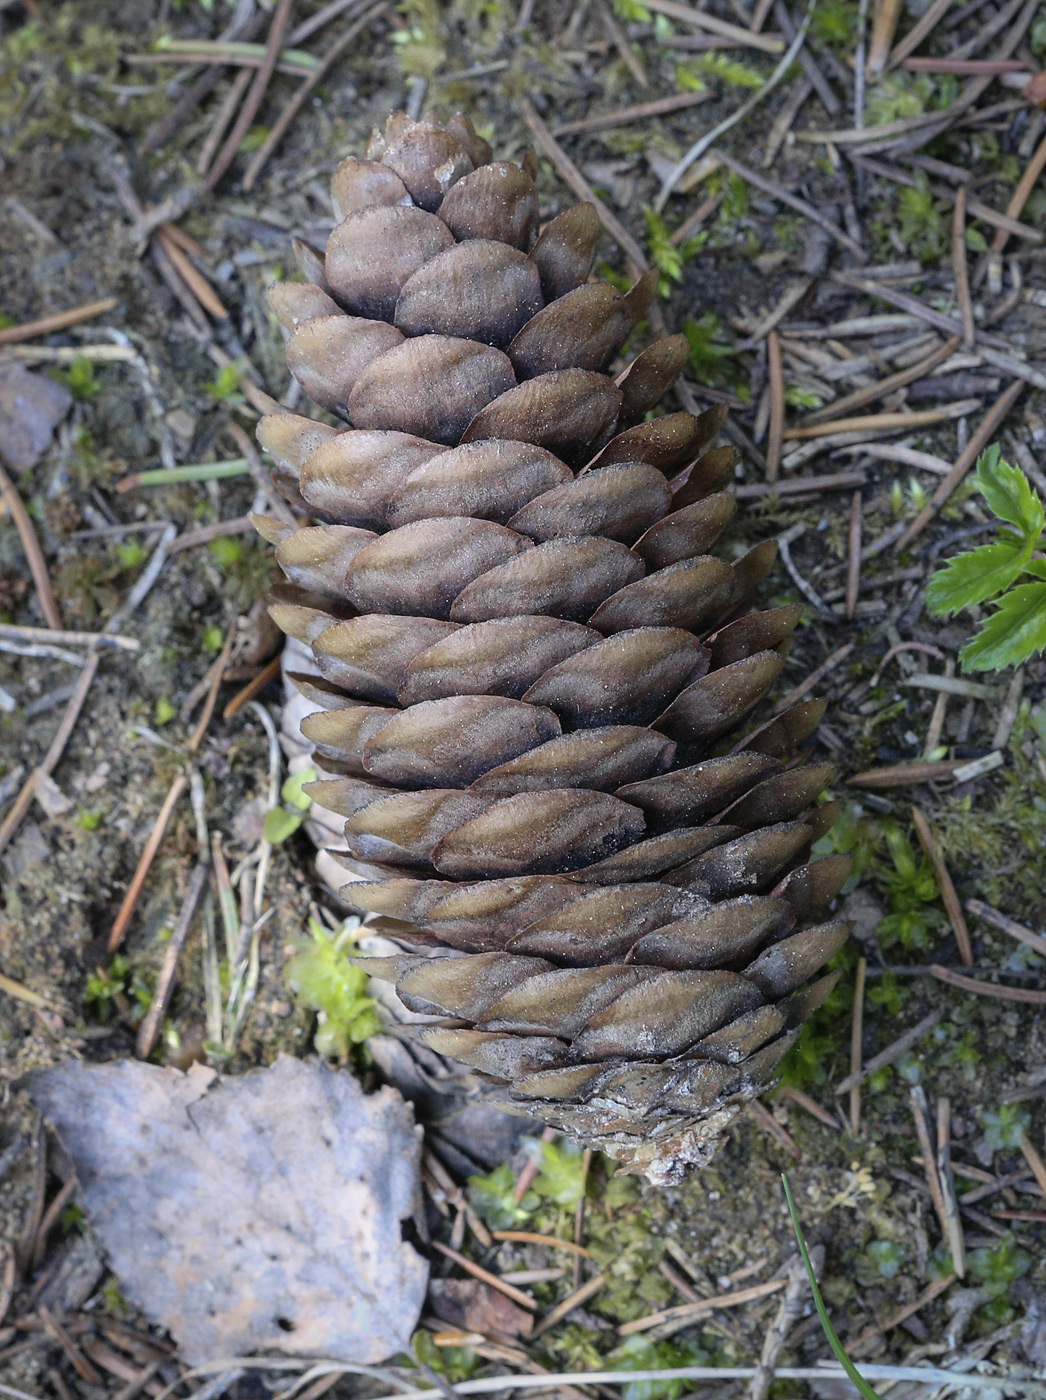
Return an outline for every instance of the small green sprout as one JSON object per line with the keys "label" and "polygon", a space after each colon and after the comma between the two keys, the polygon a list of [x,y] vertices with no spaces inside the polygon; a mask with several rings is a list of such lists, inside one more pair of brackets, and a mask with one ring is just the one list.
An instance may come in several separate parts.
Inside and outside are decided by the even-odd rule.
{"label": "small green sprout", "polygon": [[981,1116],[981,1123],[984,1130],[985,1143],[993,1151],[1018,1148],[1030,1125],[1030,1115],[1026,1109],[1018,1104],[1002,1103],[997,1110],[986,1110]]}
{"label": "small green sprout", "polygon": [[662,275],[659,284],[659,294],[663,297],[670,295],[672,284],[681,281],[684,266],[700,249],[707,240],[707,232],[702,232],[678,245],[672,243],[672,233],[659,213],[647,205],[643,210],[647,228],[647,247],[651,260]]}
{"label": "small green sprout", "polygon": [[933,576],[927,589],[927,605],[934,616],[953,616],[965,608],[990,602],[995,610],[959,655],[963,671],[996,671],[1022,663],[1046,649],[1046,561],[1041,557],[1046,519],[1042,501],[1020,469],[1002,460],[998,445],[991,446],[978,459],[973,481],[999,523],[997,541],[957,555]]}
{"label": "small green sprout", "polygon": [[177,712],[175,707],[169,698],[164,695],[157,699],[154,710],[154,724],[161,727],[172,721]]}
{"label": "small green sprout", "polygon": [[528,1151],[540,1157],[541,1169],[520,1201],[515,1200],[516,1181],[510,1166],[503,1163],[487,1175],[470,1177],[468,1184],[470,1203],[492,1229],[515,1228],[528,1221],[546,1202],[573,1211],[584,1194],[586,1178],[583,1151],[573,1142],[549,1143],[535,1139],[523,1139]]}
{"label": "small green sprout", "polygon": [[730,85],[754,90],[763,87],[764,76],[756,70],[718,51],[708,51],[697,56],[690,64],[691,71]]}
{"label": "small green sprout", "polygon": [[224,643],[224,635],[222,629],[215,624],[209,624],[204,630],[202,640],[205,650],[213,654],[220,652]]}
{"label": "small green sprout", "polygon": [[84,996],[85,1003],[97,1020],[106,1023],[121,998],[132,997],[141,1012],[146,1010],[152,1000],[152,989],[141,974],[133,968],[130,960],[125,954],[117,953],[112,959],[107,969],[98,969],[88,975]]}
{"label": "small green sprout", "polygon": [[286,978],[301,1004],[319,1013],[319,1022],[314,1041],[316,1051],[331,1058],[346,1059],[353,1048],[381,1030],[373,998],[366,993],[367,973],[350,961],[351,950],[359,931],[359,920],[349,919],[333,935],[316,919],[310,919],[308,926],[311,937],[301,940],[285,969]]}
{"label": "small green sprout", "polygon": [[238,398],[240,382],[247,368],[246,359],[238,358],[222,366],[214,380],[207,383],[205,387],[216,402],[228,402]]}
{"label": "small green sprout", "polygon": [[681,329],[689,344],[689,355],[688,364],[690,372],[699,382],[714,383],[722,379],[728,362],[732,360],[736,352],[721,340],[721,322],[714,312],[709,311],[697,319],[689,319],[684,322]]}
{"label": "small green sprout", "polygon": [[1006,1298],[1013,1283],[1027,1272],[1031,1265],[1031,1259],[1028,1253],[1017,1245],[1010,1237],[991,1248],[978,1248],[970,1251],[967,1260],[971,1273],[994,1299]]}
{"label": "small green sprout", "polygon": [[917,856],[905,832],[895,822],[883,821],[882,828],[893,868],[884,865],[877,870],[878,881],[887,896],[889,912],[879,923],[878,936],[882,947],[887,948],[898,942],[907,949],[923,949],[929,946],[932,932],[940,925],[942,917],[939,907],[939,891],[931,863],[923,853]]}
{"label": "small green sprout", "polygon": [[897,1276],[906,1258],[906,1252],[903,1245],[896,1241],[879,1239],[871,1242],[865,1252],[866,1259],[873,1274],[879,1278],[889,1279]]}
{"label": "small green sprout", "polygon": [[228,568],[239,562],[243,557],[243,546],[240,540],[226,536],[220,536],[210,541],[209,548],[210,552],[220,567]]}
{"label": "small green sprout", "polygon": [[648,23],[651,18],[651,11],[639,0],[613,0],[613,8],[616,15],[625,22]]}
{"label": "small green sprout", "polygon": [[88,400],[99,393],[101,385],[95,373],[92,361],[86,356],[76,355],[66,369],[56,369],[51,372],[54,378],[67,385],[75,399],[81,401]]}
{"label": "small green sprout", "polygon": [[303,790],[304,785],[315,780],[318,774],[314,768],[308,767],[292,775],[283,783],[280,796],[284,806],[272,808],[266,815],[264,829],[265,839],[272,845],[280,844],[297,831],[310,807],[312,800]]}
{"label": "small green sprout", "polygon": [[[710,1354],[694,1341],[652,1341],[647,1337],[632,1335],[608,1357],[615,1369],[643,1371],[705,1365],[711,1361]],[[621,1392],[624,1400],[675,1400],[692,1388],[692,1383],[679,1379],[662,1381],[654,1380],[641,1380],[628,1383]]]}
{"label": "small green sprout", "polygon": [[115,545],[115,552],[122,568],[128,571],[137,567],[147,558],[147,551],[139,540],[133,538]]}

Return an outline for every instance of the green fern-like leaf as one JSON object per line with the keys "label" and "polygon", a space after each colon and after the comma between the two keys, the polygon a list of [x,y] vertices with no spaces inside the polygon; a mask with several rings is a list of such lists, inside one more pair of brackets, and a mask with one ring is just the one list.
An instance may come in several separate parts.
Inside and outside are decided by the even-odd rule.
{"label": "green fern-like leaf", "polygon": [[1046,649],[1046,582],[1037,581],[1015,587],[1000,599],[993,614],[960,654],[963,671],[995,671],[1021,664]]}

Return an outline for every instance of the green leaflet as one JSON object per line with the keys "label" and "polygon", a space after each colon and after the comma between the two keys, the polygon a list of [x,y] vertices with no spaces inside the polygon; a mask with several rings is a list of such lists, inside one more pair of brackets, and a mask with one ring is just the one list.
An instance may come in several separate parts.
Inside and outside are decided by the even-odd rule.
{"label": "green leaflet", "polygon": [[995,611],[982,628],[959,654],[963,670],[998,670],[1021,663],[1033,655],[1046,649],[1046,582],[1038,581],[1015,587],[1000,599]]}
{"label": "green leaflet", "polygon": [[997,541],[956,556],[934,575],[927,588],[927,605],[932,614],[952,616],[966,607],[993,601],[995,610],[959,655],[963,671],[996,671],[1022,663],[1046,648],[1046,582],[1020,582],[1024,579],[1046,580],[1046,561],[1033,557],[1042,548],[1046,511],[1023,471],[1003,460],[996,444],[980,455],[973,480],[1000,525]]}
{"label": "green leaflet", "polygon": [[982,454],[977,464],[974,480],[994,515],[1016,527],[1026,543],[1036,544],[1044,525],[1044,507],[1021,469],[1001,460],[999,446],[993,445]]}
{"label": "green leaflet", "polygon": [[1030,550],[1002,543],[982,546],[955,558],[933,576],[927,588],[927,604],[935,615],[953,615],[964,608],[993,598],[1017,581],[1030,557]]}

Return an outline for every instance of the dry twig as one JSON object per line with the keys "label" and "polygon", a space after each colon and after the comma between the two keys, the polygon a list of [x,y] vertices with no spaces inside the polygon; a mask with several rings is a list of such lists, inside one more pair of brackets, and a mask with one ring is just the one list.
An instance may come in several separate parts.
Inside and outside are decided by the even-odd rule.
{"label": "dry twig", "polygon": [[967,966],[973,966],[974,962],[971,941],[959,898],[935,836],[925,815],[919,807],[912,805],[912,819],[920,844],[931,863],[954,934],[962,962]]}

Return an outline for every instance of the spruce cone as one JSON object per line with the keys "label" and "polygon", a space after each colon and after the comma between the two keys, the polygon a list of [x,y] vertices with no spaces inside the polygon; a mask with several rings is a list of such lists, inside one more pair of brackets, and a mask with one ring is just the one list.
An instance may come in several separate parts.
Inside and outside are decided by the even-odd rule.
{"label": "spruce cone", "polygon": [[794,756],[824,710],[814,699],[756,726],[750,716],[778,678],[800,608],[747,609],[776,552],[766,543],[731,564],[709,553],[732,517],[733,450],[711,445],[724,420],[720,410],[644,420],[683,367],[684,337],[660,339],[615,378],[606,369],[656,295],[656,273],[622,296],[589,278],[600,225],[591,205],[568,209],[540,232],[534,158],[500,163],[462,115],[440,125],[395,114],[362,159],[346,159],[332,178],[337,224],[323,258],[300,249],[307,281],[272,288],[292,371],[315,401],[353,426],[338,430],[285,412],[266,417],[258,430],[285,494],[321,523],[295,530],[260,520],[290,585],[271,611],[281,628],[310,645],[320,674],[297,683],[321,708],[301,725],[328,775],[309,789],[317,802],[343,816],[355,882],[344,891],[351,905],[397,920],[398,936],[427,952],[365,962],[369,973],[393,980],[407,1007],[443,1019],[418,1031],[425,1043],[497,1082],[504,1105],[567,1131],[659,1181],[706,1161],[739,1105],[759,1092],[834,978],[816,975],[848,936],[844,923],[819,921],[847,875],[845,858],[807,859],[833,815],[812,805],[833,772]]}

